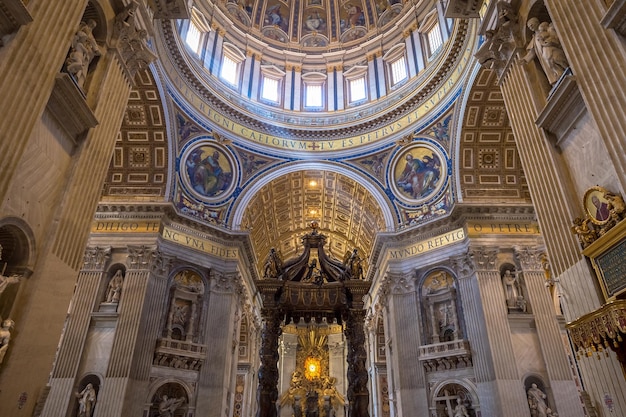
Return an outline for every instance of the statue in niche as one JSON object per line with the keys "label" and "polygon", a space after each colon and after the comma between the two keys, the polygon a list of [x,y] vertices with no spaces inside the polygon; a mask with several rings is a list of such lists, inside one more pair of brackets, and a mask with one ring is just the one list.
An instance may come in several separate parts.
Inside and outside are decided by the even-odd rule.
{"label": "statue in niche", "polygon": [[5,319],[7,320],[2,321],[2,324],[0,328],[0,364],[2,363],[8,349],[10,340],[11,338],[11,334],[10,330],[14,327],[14,321],[10,319]]}
{"label": "statue in niche", "polygon": [[534,382],[527,392],[527,397],[530,410],[532,417],[548,417],[548,409],[546,401],[547,396],[541,389],[540,390]]}
{"label": "statue in niche", "polygon": [[182,305],[174,305],[173,319],[172,321],[173,325],[179,325],[184,328],[185,328],[187,322],[188,316],[189,306],[186,304]]}
{"label": "statue in niche", "polygon": [[527,27],[533,32],[533,36],[527,47],[527,53],[522,59],[523,62],[528,63],[535,58],[537,58],[550,84],[553,85],[557,82],[569,65],[557,34],[552,24],[547,22],[540,23],[538,19],[534,17],[527,21]]}
{"label": "statue in niche", "polygon": [[[2,268],[2,272],[0,274],[0,296],[10,284],[17,283],[21,280],[21,276],[14,274],[10,276],[4,276],[7,267],[7,263],[5,262]],[[0,244],[0,260],[2,260],[2,247]]]}
{"label": "statue in niche", "polygon": [[158,407],[159,413],[158,417],[173,417],[176,410],[178,410],[182,406],[185,401],[185,397],[177,398],[170,398],[169,399],[167,395],[163,395],[160,402]]}
{"label": "statue in niche", "polygon": [[114,275],[109,282],[106,295],[105,302],[108,303],[119,303],[120,297],[121,295],[124,278],[122,274],[122,269],[118,269]]}
{"label": "statue in niche", "polygon": [[453,412],[454,412],[453,416],[456,417],[469,417],[469,415],[467,409],[463,404],[459,403],[458,403],[454,409]]}
{"label": "statue in niche", "polygon": [[84,389],[79,393],[78,392],[75,394],[78,399],[78,417],[91,417],[95,406],[96,400],[96,393],[95,389],[91,383],[88,383]]}
{"label": "statue in niche", "polygon": [[95,57],[101,55],[100,49],[94,37],[93,31],[97,23],[91,19],[86,22],[81,22],[78,30],[75,34],[72,40],[72,45],[66,61],[66,70],[72,75],[78,86],[82,89],[84,86],[90,64]]}
{"label": "statue in niche", "polygon": [[516,275],[511,270],[507,268],[502,276],[502,280],[506,301],[507,307],[511,309],[519,309],[521,300],[525,300],[521,292],[519,282]]}

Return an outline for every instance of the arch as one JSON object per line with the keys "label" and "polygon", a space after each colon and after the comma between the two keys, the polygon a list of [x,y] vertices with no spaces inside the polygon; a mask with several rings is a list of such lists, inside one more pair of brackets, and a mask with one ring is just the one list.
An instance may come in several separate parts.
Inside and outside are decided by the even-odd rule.
{"label": "arch", "polygon": [[384,192],[365,176],[343,165],[327,161],[299,161],[301,162],[288,164],[278,168],[273,171],[265,173],[249,185],[247,189],[242,191],[237,200],[233,205],[234,209],[231,217],[234,230],[241,230],[241,225],[246,208],[256,193],[260,191],[263,187],[281,176],[294,172],[309,170],[318,170],[322,171],[329,170],[335,173],[341,174],[353,180],[363,186],[373,197],[378,204],[383,215],[386,231],[390,231],[395,229],[397,214]]}
{"label": "arch", "polygon": [[[437,409],[437,401],[445,401],[447,405],[453,406],[452,401],[456,402],[455,406],[461,404],[469,408],[467,411],[471,417],[479,415],[480,407],[479,398],[477,392],[477,387],[470,381],[466,379],[458,379],[457,378],[440,381],[432,388],[431,394],[429,400],[429,407],[432,411]],[[459,386],[469,397],[462,398],[462,395],[458,395],[459,391]],[[454,399],[455,395],[458,398]]]}
{"label": "arch", "polygon": [[79,415],[81,406],[80,404],[81,396],[88,400],[90,393],[87,391],[87,387],[90,383],[96,394],[90,394],[96,396],[94,400],[91,404],[92,408],[91,415],[87,414],[86,417],[91,417],[98,403],[98,396],[101,390],[104,380],[103,374],[90,372],[84,374],[76,380],[78,381],[73,392],[74,394],[69,405],[72,417],[82,417]]}
{"label": "arch", "polygon": [[[195,399],[193,396],[194,389],[181,379],[170,377],[168,378],[158,379],[153,382],[148,390],[149,394],[144,405],[144,412],[147,412],[149,417],[158,416],[158,414],[154,414],[151,412],[156,404],[155,400],[160,392],[163,394],[163,389],[169,384],[178,386],[186,397],[182,407],[188,408],[184,415],[187,415],[189,411],[195,409]],[[174,416],[178,416],[175,413]]]}
{"label": "arch", "polygon": [[0,261],[4,266],[4,262],[8,263],[5,273],[14,273],[29,276],[34,268],[35,252],[35,238],[32,230],[28,224],[21,219],[14,217],[6,217],[0,220],[0,245],[2,245],[2,256]]}

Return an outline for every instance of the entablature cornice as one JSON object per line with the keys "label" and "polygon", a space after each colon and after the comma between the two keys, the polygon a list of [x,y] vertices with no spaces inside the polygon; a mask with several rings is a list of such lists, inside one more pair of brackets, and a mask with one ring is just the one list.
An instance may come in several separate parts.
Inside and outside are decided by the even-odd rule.
{"label": "entablature cornice", "polygon": [[[475,30],[474,25],[467,21],[459,21],[456,25],[450,41],[446,45],[447,50],[442,52],[439,60],[431,64],[427,68],[404,87],[406,94],[389,96],[373,103],[346,110],[340,113],[315,113],[316,128],[312,129],[310,122],[312,114],[305,112],[274,112],[275,108],[235,95],[209,76],[200,80],[201,67],[180,51],[184,48],[171,22],[163,22],[160,28],[161,39],[159,44],[165,48],[174,68],[189,90],[194,92],[203,102],[217,112],[229,117],[249,129],[295,140],[323,140],[347,138],[359,133],[376,130],[412,113],[435,93],[447,81],[463,60],[466,51],[475,40],[471,35]],[[288,61],[308,63],[314,56],[307,55],[297,60],[286,59],[287,52],[276,50],[279,55],[275,56],[271,47],[259,48],[264,60],[280,65]],[[352,58],[344,53],[337,55],[337,65],[341,64],[345,68],[362,61],[363,55],[366,51],[360,51]],[[336,63],[324,55],[320,55],[319,67],[323,70]],[[256,53],[257,44],[246,39],[246,43],[241,45],[241,50]]]}

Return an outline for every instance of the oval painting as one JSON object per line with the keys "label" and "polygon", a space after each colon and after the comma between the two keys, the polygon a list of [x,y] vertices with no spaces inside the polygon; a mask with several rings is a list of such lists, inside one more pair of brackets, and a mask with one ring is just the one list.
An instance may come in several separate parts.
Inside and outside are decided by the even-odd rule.
{"label": "oval painting", "polygon": [[185,183],[192,191],[202,199],[218,199],[228,194],[234,185],[233,164],[232,158],[220,146],[205,143],[190,147],[183,157],[184,167],[181,167],[181,173]]}
{"label": "oval painting", "polygon": [[394,168],[392,172],[392,178],[393,187],[396,191],[397,195],[411,202],[415,203],[423,201],[427,199],[440,189],[445,182],[446,168],[445,160],[441,154],[432,148],[423,144],[412,147],[399,154],[395,161]]}

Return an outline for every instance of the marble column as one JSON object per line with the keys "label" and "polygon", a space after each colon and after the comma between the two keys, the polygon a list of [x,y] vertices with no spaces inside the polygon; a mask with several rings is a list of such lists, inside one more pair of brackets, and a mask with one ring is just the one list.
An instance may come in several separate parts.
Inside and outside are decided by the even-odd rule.
{"label": "marble column", "polygon": [[86,249],[84,258],[85,262],[78,277],[72,305],[68,315],[62,341],[60,345],[55,364],[49,383],[50,389],[41,417],[62,415],[66,413],[74,393],[78,369],[83,351],[84,342],[87,336],[92,313],[96,304],[101,281],[106,277],[105,271],[110,258],[111,248],[92,247]]}
{"label": "marble column", "polygon": [[[480,301],[482,311],[478,314],[484,318],[484,327],[480,325],[471,332],[479,331],[483,334],[475,334],[470,343],[474,352],[477,348],[472,344],[479,339],[485,339],[486,345],[481,346],[490,354],[491,367],[484,361],[477,364],[477,378],[483,379],[478,386],[481,400],[481,410],[487,415],[499,415],[511,417],[528,417],[529,411],[523,385],[518,370],[511,337],[511,331],[508,320],[508,314],[500,275],[496,265],[497,249],[493,248],[475,247],[470,249],[470,254],[476,274],[474,288],[466,282],[467,278],[461,281],[462,302],[464,306]],[[465,298],[473,291],[476,298]]]}
{"label": "marble column", "polygon": [[516,248],[515,254],[521,266],[529,303],[533,314],[543,356],[555,403],[555,411],[562,415],[577,417],[583,417],[583,411],[579,399],[578,391],[568,362],[564,343],[550,296],[549,289],[545,287],[546,280],[542,264],[545,254],[539,249],[524,247],[526,248]]}
{"label": "marble column", "polygon": [[255,417],[276,417],[277,415],[275,404],[278,398],[278,392],[277,388],[278,380],[278,371],[277,367],[278,359],[278,341],[281,331],[281,327],[282,317],[279,311],[275,309],[263,309],[262,314],[265,321],[263,327],[260,354],[261,362],[259,370],[259,384],[257,392],[257,397],[258,409]]}
{"label": "marble column", "polygon": [[347,399],[348,403],[348,417],[369,417],[369,408],[368,371],[366,365],[367,359],[364,328],[365,314],[364,310],[352,309],[345,313],[345,330],[348,347],[347,359],[348,367],[347,373],[348,379]]}

